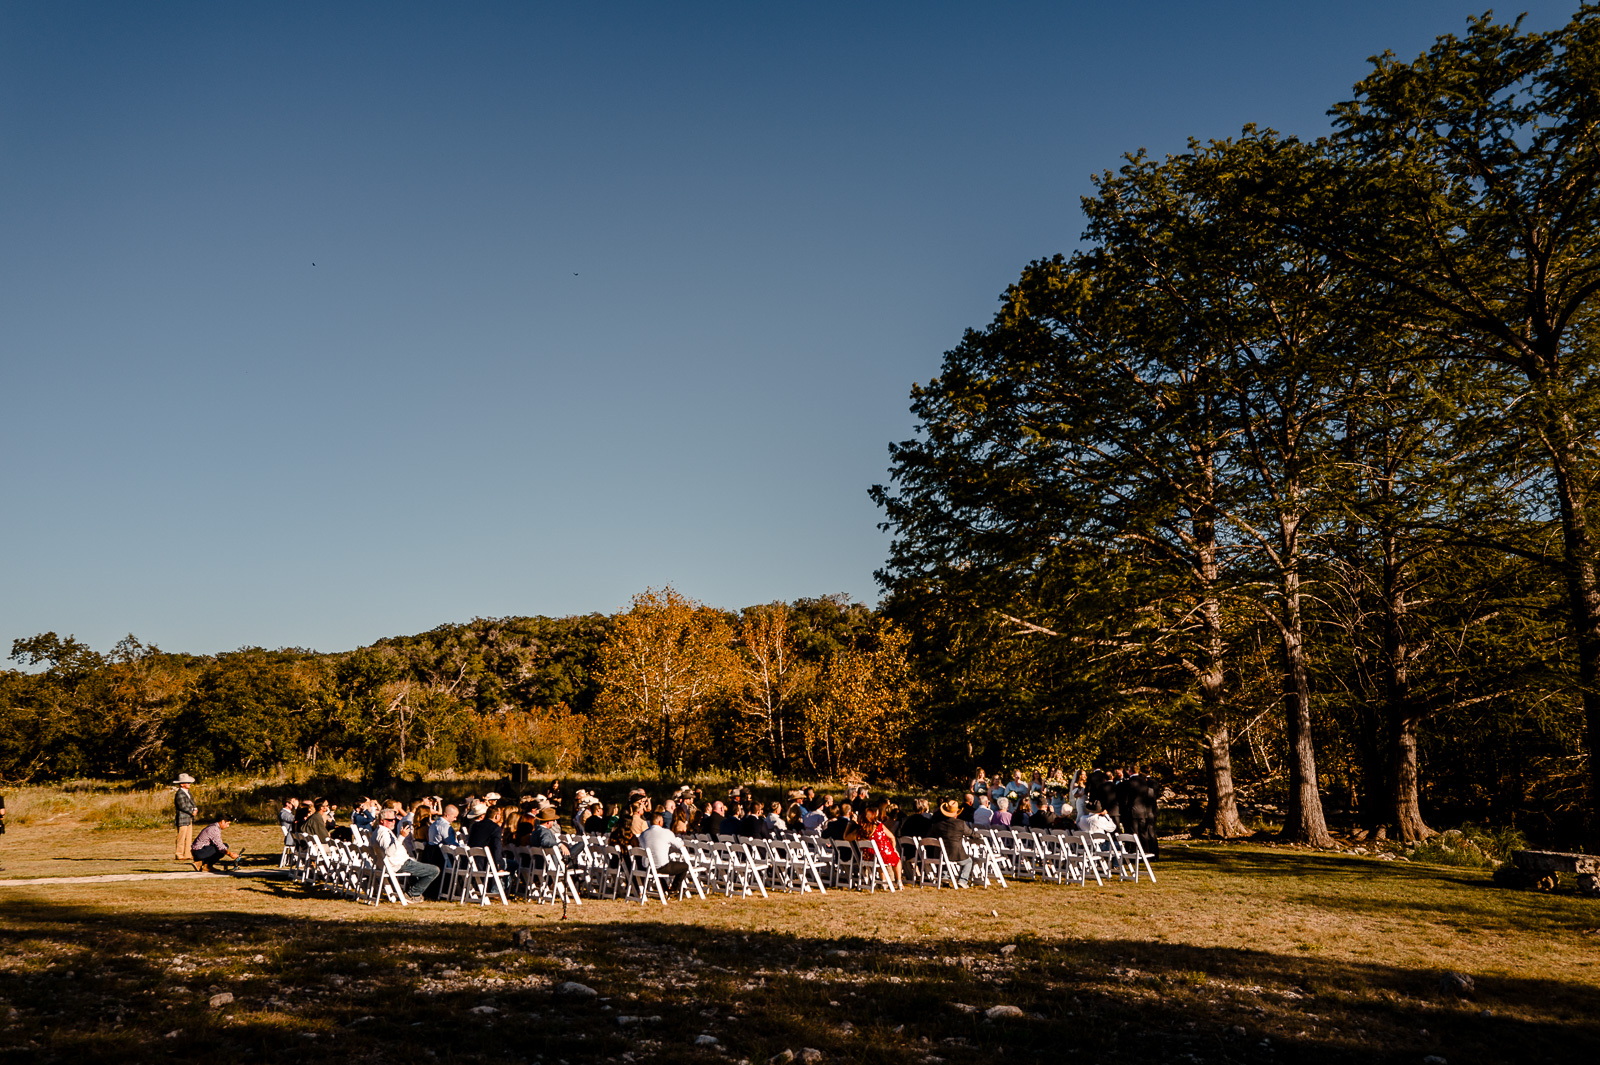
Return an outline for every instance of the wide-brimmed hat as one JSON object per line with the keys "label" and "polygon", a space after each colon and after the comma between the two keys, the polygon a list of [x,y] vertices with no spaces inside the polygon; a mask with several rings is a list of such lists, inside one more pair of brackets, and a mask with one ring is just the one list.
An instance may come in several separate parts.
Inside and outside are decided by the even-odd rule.
{"label": "wide-brimmed hat", "polygon": [[535,819],[542,822],[552,822],[558,820],[559,814],[554,806],[541,808],[535,816]]}
{"label": "wide-brimmed hat", "polygon": [[940,811],[953,816],[958,811],[959,807],[957,803],[953,799],[940,804]]}
{"label": "wide-brimmed hat", "polygon": [[196,782],[192,776],[186,773],[180,773],[173,783],[176,784],[192,784]]}
{"label": "wide-brimmed hat", "polygon": [[488,807],[483,803],[479,802],[472,805],[468,811],[468,816],[472,818],[479,818],[485,816],[488,811]]}
{"label": "wide-brimmed hat", "polygon": [[485,802],[495,802],[501,799],[501,795],[497,792],[492,791],[485,794],[482,798]]}

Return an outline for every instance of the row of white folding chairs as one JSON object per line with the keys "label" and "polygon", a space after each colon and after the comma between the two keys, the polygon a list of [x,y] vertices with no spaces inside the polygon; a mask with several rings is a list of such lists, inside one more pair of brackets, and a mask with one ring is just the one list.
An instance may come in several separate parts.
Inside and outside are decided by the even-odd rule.
{"label": "row of white folding chairs", "polygon": [[[963,886],[959,878],[959,868],[950,856],[943,839],[939,837],[900,837],[897,844],[902,860],[903,877],[923,886],[959,888]],[[970,878],[986,887],[995,884],[1003,888],[1007,886],[1001,857],[989,841],[981,838],[968,846],[972,860]]]}
{"label": "row of white folding chairs", "polygon": [[581,906],[582,900],[570,867],[558,848],[526,847],[508,846],[503,851],[515,859],[515,868],[511,881],[511,892],[514,898],[541,903],[565,902],[569,900]]}
{"label": "row of white folding chairs", "polygon": [[493,857],[486,848],[443,844],[439,847],[446,863],[440,879],[440,900],[464,904],[469,901],[488,906],[496,897],[503,904],[509,904],[504,885],[511,875],[508,871],[497,868]]}
{"label": "row of white folding chairs", "polygon": [[382,848],[370,843],[364,845],[333,839],[323,841],[311,834],[291,833],[283,860],[299,881],[310,887],[319,887],[375,906],[386,898],[404,905],[408,905],[403,883],[408,876],[388,868]]}
{"label": "row of white folding chairs", "polygon": [[978,829],[979,834],[990,839],[1015,876],[1063,882],[1070,880],[1083,884],[1090,874],[1103,885],[1103,878],[1115,875],[1119,880],[1139,882],[1142,876],[1148,876],[1152,884],[1156,882],[1152,866],[1139,838],[1131,833],[1109,832],[1084,832],[1056,829],[1028,829],[1004,826],[986,826]]}

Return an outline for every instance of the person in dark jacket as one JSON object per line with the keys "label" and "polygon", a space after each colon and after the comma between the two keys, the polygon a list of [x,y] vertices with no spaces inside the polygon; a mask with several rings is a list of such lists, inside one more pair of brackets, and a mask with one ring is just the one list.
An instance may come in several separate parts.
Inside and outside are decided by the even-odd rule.
{"label": "person in dark jacket", "polygon": [[846,840],[846,834],[853,822],[853,811],[849,803],[841,803],[837,809],[837,813],[824,825],[819,834],[823,838],[838,841]]}
{"label": "person in dark jacket", "polygon": [[901,822],[897,832],[898,836],[911,838],[917,840],[929,837],[933,819],[929,812],[930,805],[927,799],[916,799],[915,804],[915,811]]}
{"label": "person in dark jacket", "polygon": [[1126,796],[1122,811],[1126,830],[1137,836],[1145,852],[1153,859],[1158,856],[1159,840],[1156,828],[1157,813],[1161,789],[1159,785],[1141,771],[1136,764],[1125,781]]}
{"label": "person in dark jacket", "polygon": [[497,806],[492,812],[482,803],[478,803],[469,810],[469,817],[473,819],[467,830],[466,847],[483,847],[492,859],[497,870],[502,868],[503,815]]}
{"label": "person in dark jacket", "polygon": [[732,833],[732,826],[725,827],[723,823],[726,806],[721,800],[715,800],[705,811],[699,823],[698,832],[709,835],[715,840],[720,833],[727,832]]}
{"label": "person in dark jacket", "polygon": [[928,835],[943,840],[946,852],[957,868],[957,881],[960,887],[967,887],[971,881],[974,859],[965,846],[967,840],[977,841],[978,835],[972,825],[958,817],[960,807],[953,799],[941,804],[939,816],[933,818]]}

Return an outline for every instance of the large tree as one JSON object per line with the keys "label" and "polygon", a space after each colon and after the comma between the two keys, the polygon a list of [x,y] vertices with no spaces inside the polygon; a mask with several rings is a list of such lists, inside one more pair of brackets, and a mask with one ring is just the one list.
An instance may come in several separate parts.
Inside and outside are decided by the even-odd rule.
{"label": "large tree", "polygon": [[1304,171],[1303,196],[1286,198],[1280,220],[1365,280],[1374,309],[1447,346],[1453,359],[1483,368],[1483,388],[1497,392],[1497,423],[1484,426],[1515,446],[1498,452],[1512,463],[1535,453],[1543,465],[1534,487],[1560,527],[1558,547],[1542,553],[1491,525],[1458,532],[1459,538],[1540,561],[1560,574],[1567,589],[1567,614],[1576,641],[1578,682],[1587,724],[1593,810],[1600,801],[1600,758],[1592,757],[1600,738],[1600,544],[1597,540],[1596,488],[1600,469],[1600,384],[1593,301],[1600,288],[1600,8],[1586,3],[1565,27],[1541,35],[1484,16],[1472,20],[1465,37],[1446,36],[1411,63],[1383,55],[1349,100],[1333,109],[1344,159]]}

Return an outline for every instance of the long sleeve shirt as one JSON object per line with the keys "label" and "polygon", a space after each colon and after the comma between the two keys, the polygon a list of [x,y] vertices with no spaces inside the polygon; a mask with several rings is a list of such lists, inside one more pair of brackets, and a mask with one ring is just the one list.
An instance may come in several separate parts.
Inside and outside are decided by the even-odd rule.
{"label": "long sleeve shirt", "polygon": [[222,838],[219,823],[211,823],[204,828],[193,842],[191,849],[195,853],[201,852],[209,846],[213,846],[225,852],[227,848]]}
{"label": "long sleeve shirt", "polygon": [[383,850],[385,866],[392,871],[399,871],[410,857],[397,834],[391,829],[380,824],[374,832],[374,843]]}

